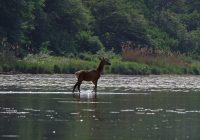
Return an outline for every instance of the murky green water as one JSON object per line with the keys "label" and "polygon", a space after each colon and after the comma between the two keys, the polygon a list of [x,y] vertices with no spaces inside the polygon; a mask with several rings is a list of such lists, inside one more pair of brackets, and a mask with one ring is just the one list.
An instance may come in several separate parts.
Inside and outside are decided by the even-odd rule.
{"label": "murky green water", "polygon": [[0,75],[0,139],[5,140],[83,140],[101,140],[105,139],[114,140],[163,140],[200,140],[200,76],[111,76],[103,76],[99,82],[98,87],[97,99],[92,98],[92,84],[88,83],[83,83],[80,99],[74,98],[71,92],[75,79],[72,75]]}

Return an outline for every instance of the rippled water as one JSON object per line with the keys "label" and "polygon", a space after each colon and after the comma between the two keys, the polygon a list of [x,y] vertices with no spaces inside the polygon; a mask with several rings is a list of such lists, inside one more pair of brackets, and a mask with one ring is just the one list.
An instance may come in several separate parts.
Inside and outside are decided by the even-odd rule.
{"label": "rippled water", "polygon": [[76,95],[75,99],[71,93],[73,85],[76,81],[73,75],[0,75],[0,139],[38,140],[49,139],[61,140],[80,139],[85,140],[94,139],[100,140],[104,139],[135,140],[147,139],[155,140],[159,139],[164,140],[169,140],[200,139],[200,76],[132,76],[110,75],[102,76],[98,84],[98,88],[97,99],[94,99],[92,91],[93,85],[85,81],[81,87],[82,91],[79,99]]}
{"label": "rippled water", "polygon": [[[200,91],[200,76],[168,76],[170,75],[162,76],[126,76],[114,75],[110,75],[108,76],[103,76],[99,81],[98,86],[98,90],[101,92],[123,92],[123,93],[139,91],[181,91],[185,92],[192,91]],[[42,91],[60,92],[58,91],[65,92],[71,92],[72,87],[75,83],[75,79],[73,75],[1,75],[0,78],[1,83],[0,84],[1,91],[37,91],[44,92]],[[84,89],[90,89],[91,85],[90,83],[86,82],[82,85],[83,90]]]}

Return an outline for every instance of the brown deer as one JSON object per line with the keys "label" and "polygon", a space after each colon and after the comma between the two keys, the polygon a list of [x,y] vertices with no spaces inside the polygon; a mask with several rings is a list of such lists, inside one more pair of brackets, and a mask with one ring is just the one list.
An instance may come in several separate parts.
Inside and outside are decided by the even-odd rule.
{"label": "brown deer", "polygon": [[96,69],[88,70],[83,70],[77,71],[75,74],[76,79],[77,77],[77,83],[74,85],[73,90],[73,94],[74,92],[76,87],[78,86],[78,90],[80,94],[80,87],[82,83],[82,81],[93,81],[91,82],[95,85],[94,90],[96,94],[97,89],[97,85],[98,79],[99,79],[102,72],[104,68],[104,65],[111,65],[108,59],[104,58],[100,58],[101,61],[100,62],[97,68]]}

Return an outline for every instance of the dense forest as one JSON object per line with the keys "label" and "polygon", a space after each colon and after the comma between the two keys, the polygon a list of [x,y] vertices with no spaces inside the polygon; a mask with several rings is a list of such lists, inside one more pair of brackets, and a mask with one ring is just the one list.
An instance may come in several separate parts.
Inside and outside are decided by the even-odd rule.
{"label": "dense forest", "polygon": [[0,5],[0,34],[1,50],[6,49],[14,50],[19,57],[22,57],[29,53],[37,53],[43,49],[48,49],[53,55],[62,55],[71,53],[86,52],[94,53],[103,48],[109,50],[113,49],[117,53],[121,51],[121,43],[124,42],[130,41],[140,46],[145,47],[159,48],[164,50],[177,51],[197,57],[200,53],[200,0],[114,0],[19,0],[15,1],[5,0],[1,0]]}
{"label": "dense forest", "polygon": [[98,57],[105,56],[110,58],[112,63],[111,67],[106,69],[107,73],[126,74],[200,74],[200,0],[17,0],[13,1],[9,0],[0,0],[0,73],[4,72],[23,73],[72,73],[80,69],[86,69],[95,67],[99,61]]}

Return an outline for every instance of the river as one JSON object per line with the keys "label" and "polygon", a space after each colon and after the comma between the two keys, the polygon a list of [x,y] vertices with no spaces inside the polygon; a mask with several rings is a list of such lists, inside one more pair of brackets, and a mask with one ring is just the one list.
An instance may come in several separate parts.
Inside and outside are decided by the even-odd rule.
{"label": "river", "polygon": [[135,76],[115,75],[103,75],[98,82],[97,94],[97,98],[94,98],[94,93],[92,92],[93,86],[90,82],[82,82],[80,97],[76,91],[75,98],[72,93],[72,88],[76,81],[73,75],[43,75],[20,74],[18,75],[0,75],[0,139],[7,140],[64,140],[101,140],[105,139],[114,140],[185,140],[193,140],[200,139],[200,76],[188,76],[166,75]]}

